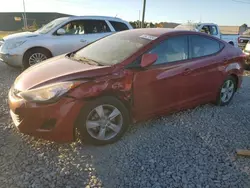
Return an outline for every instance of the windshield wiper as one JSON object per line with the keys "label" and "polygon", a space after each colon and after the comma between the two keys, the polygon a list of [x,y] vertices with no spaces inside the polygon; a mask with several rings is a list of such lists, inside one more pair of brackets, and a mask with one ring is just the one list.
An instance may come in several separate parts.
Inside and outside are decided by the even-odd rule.
{"label": "windshield wiper", "polygon": [[85,57],[78,57],[80,58],[75,57],[75,55],[73,52],[71,55],[70,53],[70,58],[74,60],[78,61],[91,65],[102,65],[96,61],[89,59]]}

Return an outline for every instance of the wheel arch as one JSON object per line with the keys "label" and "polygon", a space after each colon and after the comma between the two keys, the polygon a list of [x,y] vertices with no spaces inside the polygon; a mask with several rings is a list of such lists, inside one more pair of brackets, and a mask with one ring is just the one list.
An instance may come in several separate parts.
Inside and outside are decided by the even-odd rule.
{"label": "wheel arch", "polygon": [[239,79],[237,75],[233,73],[232,73],[228,76],[231,76],[235,79],[236,83],[236,90],[237,90],[239,83]]}
{"label": "wheel arch", "polygon": [[107,97],[111,97],[116,99],[120,101],[125,106],[129,113],[130,119],[131,122],[132,113],[131,115],[131,100],[127,99],[126,98],[125,96],[119,93],[108,92],[104,92],[106,93],[103,93],[100,95],[94,97],[90,97],[84,100],[90,101],[94,100],[98,98]]}
{"label": "wheel arch", "polygon": [[45,50],[51,55],[49,56],[53,57],[53,55],[51,51],[51,50],[48,49],[48,48],[41,46],[34,46],[36,47],[32,47],[28,49],[27,49],[23,55],[23,57],[22,62],[23,62],[29,51],[33,50],[37,50],[35,49],[40,50],[38,49],[42,50],[40,49]]}

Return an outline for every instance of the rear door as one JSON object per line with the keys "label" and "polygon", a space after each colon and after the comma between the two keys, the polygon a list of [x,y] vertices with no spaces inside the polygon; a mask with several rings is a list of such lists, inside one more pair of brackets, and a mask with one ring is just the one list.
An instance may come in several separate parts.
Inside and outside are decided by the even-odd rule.
{"label": "rear door", "polygon": [[186,79],[187,83],[184,87],[187,87],[183,90],[186,100],[184,105],[192,105],[192,103],[201,103],[211,101],[215,98],[221,83],[223,79],[223,75],[220,70],[221,66],[222,67],[226,57],[221,52],[224,47],[224,44],[214,39],[200,35],[189,35],[189,50],[190,54],[189,55],[190,59],[187,65]]}

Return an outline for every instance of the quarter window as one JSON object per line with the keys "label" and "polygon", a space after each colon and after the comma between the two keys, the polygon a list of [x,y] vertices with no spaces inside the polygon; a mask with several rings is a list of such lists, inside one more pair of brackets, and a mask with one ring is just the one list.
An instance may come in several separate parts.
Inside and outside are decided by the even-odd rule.
{"label": "quarter window", "polygon": [[166,40],[162,42],[155,47],[151,50],[150,49],[149,53],[155,53],[158,55],[158,59],[157,60],[154,64],[162,64],[167,63],[184,60],[188,59],[188,40],[187,36],[179,36],[177,37],[173,37]]}
{"label": "quarter window", "polygon": [[221,43],[213,39],[210,39],[206,37],[195,35],[194,36],[190,36],[191,48],[190,46],[191,54],[191,58],[203,57],[206,56],[214,54],[220,51],[221,47],[223,47],[223,46],[219,44]]}
{"label": "quarter window", "polygon": [[116,31],[121,31],[128,30],[129,29],[127,25],[121,22],[111,21],[109,21],[115,30]]}

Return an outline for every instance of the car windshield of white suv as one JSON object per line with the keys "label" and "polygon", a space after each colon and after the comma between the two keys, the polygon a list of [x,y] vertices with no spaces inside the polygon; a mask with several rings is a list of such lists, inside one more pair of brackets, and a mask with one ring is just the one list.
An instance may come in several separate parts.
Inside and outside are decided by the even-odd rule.
{"label": "car windshield of white suv", "polygon": [[63,22],[69,18],[59,18],[57,19],[56,19],[52,21],[45,25],[41,28],[36,31],[37,32],[41,34],[45,34],[52,30],[54,28],[61,24]]}
{"label": "car windshield of white suv", "polygon": [[97,63],[101,65],[113,65],[121,62],[133,54],[141,48],[150,42],[151,42],[151,39],[149,39],[140,35],[136,35],[130,32],[121,32],[104,38],[93,43],[78,51],[72,58],[75,60],[83,61],[83,62],[87,59]]}

